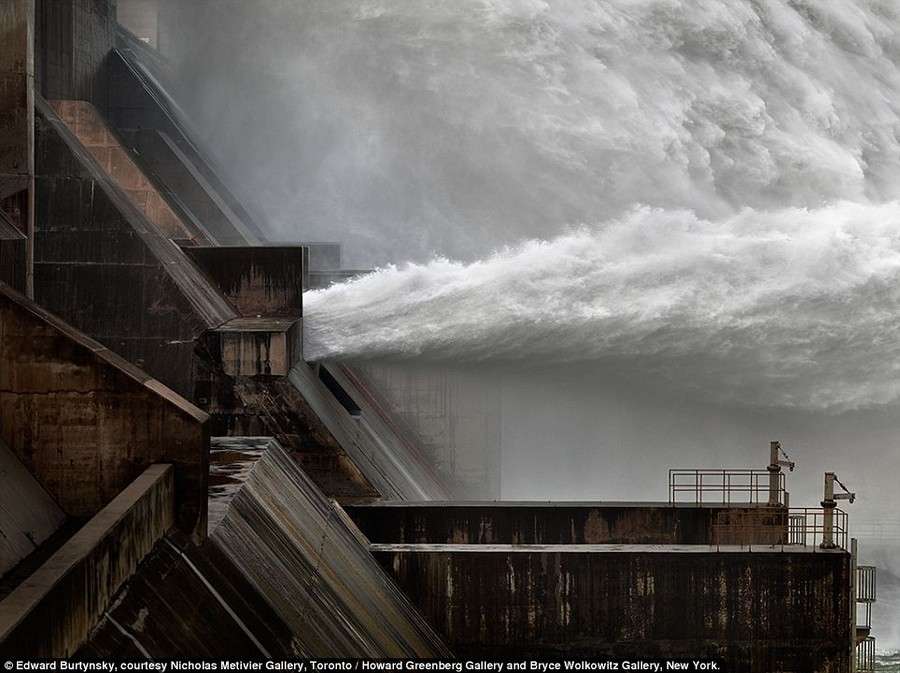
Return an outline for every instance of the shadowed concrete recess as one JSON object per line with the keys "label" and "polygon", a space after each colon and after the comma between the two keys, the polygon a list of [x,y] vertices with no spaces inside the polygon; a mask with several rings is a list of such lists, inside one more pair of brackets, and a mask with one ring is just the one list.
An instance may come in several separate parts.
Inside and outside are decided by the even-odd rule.
{"label": "shadowed concrete recess", "polygon": [[131,364],[4,285],[0,284],[0,375],[0,437],[67,514],[81,517],[94,515],[154,461],[174,463],[179,527],[202,538],[205,533],[208,436],[205,414]]}

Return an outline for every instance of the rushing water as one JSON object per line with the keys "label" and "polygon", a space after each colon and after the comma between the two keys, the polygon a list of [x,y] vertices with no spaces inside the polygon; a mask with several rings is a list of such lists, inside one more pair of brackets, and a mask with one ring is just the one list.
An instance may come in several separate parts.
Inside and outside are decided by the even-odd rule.
{"label": "rushing water", "polygon": [[306,297],[308,358],[420,357],[448,360],[539,360],[546,362],[590,361],[599,366],[630,366],[665,380],[743,403],[815,408],[868,406],[896,402],[900,388],[900,206],[894,203],[875,206],[844,202],[811,210],[747,211],[723,220],[705,220],[689,212],[641,208],[618,220],[580,229],[548,241],[531,241],[471,265],[443,260],[394,268]]}
{"label": "rushing water", "polygon": [[896,516],[900,382],[900,11],[894,0],[513,0],[348,0],[268,1],[265,12],[238,0],[195,3],[205,40],[193,39],[180,47],[190,86],[182,98],[214,147],[281,238],[343,241],[349,264],[384,267],[360,280],[304,296],[307,358],[422,358],[490,367],[503,395],[505,497],[598,497],[645,493],[647,466],[682,467],[682,459],[762,467],[768,439],[780,438],[807,471],[805,493],[817,501],[822,469],[835,469],[860,495],[856,510],[873,519]]}

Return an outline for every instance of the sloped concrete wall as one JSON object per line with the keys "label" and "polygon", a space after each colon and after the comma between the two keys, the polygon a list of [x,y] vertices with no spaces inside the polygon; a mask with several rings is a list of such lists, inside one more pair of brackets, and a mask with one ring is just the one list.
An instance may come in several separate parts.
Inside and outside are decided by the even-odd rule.
{"label": "sloped concrete wall", "polygon": [[74,516],[92,516],[109,502],[150,464],[161,461],[174,463],[178,524],[187,532],[195,532],[200,538],[205,534],[208,446],[207,415],[143,372],[4,285],[0,284],[0,440],[4,441],[65,512]]}
{"label": "sloped concrete wall", "polygon": [[246,210],[217,176],[215,165],[199,151],[183,127],[166,91],[161,86],[158,54],[131,40],[120,32],[119,37],[121,47],[110,54],[110,122],[140,155],[140,161],[155,181],[159,191],[177,196],[178,206],[187,217],[201,223],[219,245],[245,245],[265,240],[264,233]]}
{"label": "sloped concrete wall", "polygon": [[447,364],[366,362],[354,364],[354,370],[370,392],[378,396],[383,407],[407,426],[431,464],[451,490],[455,499],[487,500],[500,498],[501,464],[501,399],[497,389],[485,385],[483,377],[475,370]]}
{"label": "sloped concrete wall", "polygon": [[174,523],[174,488],[171,465],[155,465],[150,467],[90,521],[28,579],[0,603],[0,659],[68,657],[82,644],[124,581],[131,576],[142,559]]}
{"label": "sloped concrete wall", "polygon": [[228,377],[210,369],[209,376],[198,389],[198,401],[210,415],[210,428],[212,437],[233,436],[256,436],[263,435],[275,437],[284,449],[325,494],[342,502],[370,502],[380,495],[366,479],[297,389],[284,377]]}
{"label": "sloped concrete wall", "polygon": [[171,238],[192,238],[197,232],[186,227],[159,194],[129,155],[126,149],[112,133],[95,107],[86,101],[50,100],[49,104],[69,129],[90,152],[102,167],[127,195],[130,199],[161,232]]}
{"label": "sloped concrete wall", "polygon": [[209,541],[284,620],[292,635],[291,647],[297,657],[413,657],[445,656],[449,653],[437,635],[369,553],[365,542],[338,504],[328,501],[274,441],[260,458],[249,477],[233,499],[221,524],[210,534]]}
{"label": "sloped concrete wall", "polygon": [[181,395],[189,397],[193,394],[195,337],[238,316],[236,311],[165,235],[146,219],[46,103],[38,100],[37,141],[37,227],[35,245],[35,298],[40,304],[148,372]]}
{"label": "sloped concrete wall", "polygon": [[321,363],[314,368],[302,362],[293,368],[288,378],[313,412],[332,435],[368,481],[385,500],[421,501],[451,499],[449,491],[419,451],[417,446],[394,424],[394,419],[372,398],[367,396],[365,388],[357,386],[349,377],[353,373],[342,365]]}

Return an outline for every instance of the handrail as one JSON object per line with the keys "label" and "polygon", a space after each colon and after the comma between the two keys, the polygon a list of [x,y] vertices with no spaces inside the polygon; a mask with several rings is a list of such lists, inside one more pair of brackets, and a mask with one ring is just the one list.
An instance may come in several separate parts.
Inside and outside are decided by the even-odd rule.
{"label": "handrail", "polygon": [[823,509],[815,508],[763,508],[748,512],[729,512],[725,520],[712,525],[713,542],[717,549],[726,545],[738,545],[752,551],[753,547],[778,548],[782,550],[799,547],[808,548],[815,552],[820,549],[826,530],[830,525],[832,546],[824,548],[846,550],[848,541],[847,513],[838,509],[832,510],[830,524]]}
{"label": "handrail", "polygon": [[876,578],[877,568],[874,566],[862,565],[858,565],[857,568],[856,598],[857,602],[876,602]]}
{"label": "handrail", "polygon": [[870,636],[857,642],[855,651],[856,661],[856,665],[855,670],[859,673],[868,673],[876,671],[875,660],[875,638]]}
{"label": "handrail", "polygon": [[[768,470],[745,469],[669,469],[669,502],[673,504],[677,502],[692,502],[696,504],[710,503],[721,504],[768,504],[770,496],[770,474]],[[778,484],[777,492],[780,502],[787,503],[784,474],[777,474]]]}

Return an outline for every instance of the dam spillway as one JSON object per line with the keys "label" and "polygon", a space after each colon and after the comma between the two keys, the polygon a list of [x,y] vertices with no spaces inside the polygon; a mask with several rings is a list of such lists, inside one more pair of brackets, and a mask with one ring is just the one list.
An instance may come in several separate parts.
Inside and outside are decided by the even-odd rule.
{"label": "dam spillway", "polygon": [[[3,512],[2,528],[18,540],[8,563],[16,563],[55,528],[108,531],[119,542],[120,557],[98,543],[80,545],[77,557],[88,581],[103,587],[89,610],[49,596],[9,618],[10,629],[37,619],[56,602],[71,622],[59,639],[4,638],[0,653],[116,659],[191,656],[206,658],[524,656],[698,656],[731,661],[736,670],[850,671],[855,644],[872,645],[868,627],[854,623],[856,560],[848,541],[820,551],[819,540],[789,538],[801,515],[765,503],[502,503],[503,477],[511,462],[537,479],[541,471],[502,444],[510,399],[480,385],[477,375],[440,364],[303,360],[304,289],[358,275],[342,267],[339,243],[271,244],[257,218],[219,175],[223,167],[204,153],[186,112],[170,95],[166,60],[115,22],[116,2],[14,0],[1,25],[26,38],[4,49],[3,84],[24,94],[0,109],[0,135],[16,156],[0,156],[0,276],[13,287],[0,290],[0,439],[14,459],[3,472],[46,519],[39,526]],[[601,432],[609,472],[640,468],[641,487],[652,491],[641,449],[609,438]],[[448,262],[394,274],[405,291],[441,268],[450,280],[463,266]],[[128,517],[152,514],[153,526],[108,523],[119,495],[143,493],[124,508]],[[535,422],[553,406],[540,390],[517,391]],[[460,345],[427,311],[415,320],[435,328],[445,348]],[[623,384],[593,415],[601,418],[634,391]],[[546,268],[553,256],[530,257],[528,245],[514,264]],[[157,12],[162,4],[119,1],[119,7]],[[552,461],[566,442],[556,436],[543,446]],[[667,408],[641,416],[665,426]],[[161,470],[159,491],[140,481]],[[821,536],[823,524],[807,512],[810,530]],[[597,470],[584,475],[602,486]]]}

